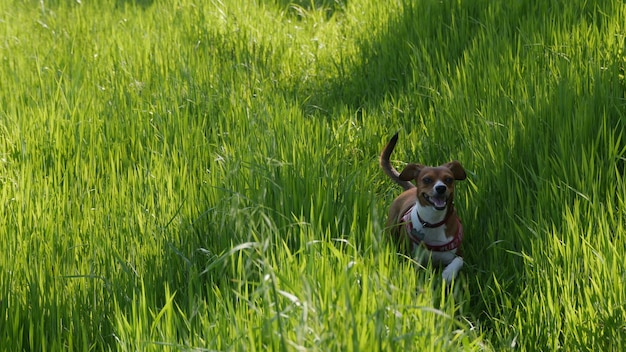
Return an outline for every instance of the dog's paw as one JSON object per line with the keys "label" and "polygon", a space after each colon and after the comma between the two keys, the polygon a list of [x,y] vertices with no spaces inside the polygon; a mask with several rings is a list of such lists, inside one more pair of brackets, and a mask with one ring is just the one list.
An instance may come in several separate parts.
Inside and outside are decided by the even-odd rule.
{"label": "dog's paw", "polygon": [[447,268],[442,272],[442,277],[443,279],[448,285],[451,284],[458,274],[458,272],[456,272]]}
{"label": "dog's paw", "polygon": [[446,283],[447,284],[451,284],[452,282],[457,276],[459,272],[463,265],[463,259],[460,257],[455,257],[457,258],[453,259],[451,263],[446,266],[442,273],[442,277]]}

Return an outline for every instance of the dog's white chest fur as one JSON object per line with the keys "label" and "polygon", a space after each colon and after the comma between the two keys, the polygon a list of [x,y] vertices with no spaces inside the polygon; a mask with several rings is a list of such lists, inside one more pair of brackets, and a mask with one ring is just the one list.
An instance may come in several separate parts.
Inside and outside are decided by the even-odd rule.
{"label": "dog's white chest fur", "polygon": [[[449,251],[431,251],[421,245],[414,243],[413,248],[415,253],[415,257],[421,264],[426,264],[430,258],[435,265],[447,265],[451,263],[456,256],[456,248]],[[446,227],[445,225],[435,228],[427,228],[418,222],[419,223],[413,223],[414,230],[423,235],[422,241],[428,245],[435,246],[443,245],[449,242],[449,239],[446,235]]]}

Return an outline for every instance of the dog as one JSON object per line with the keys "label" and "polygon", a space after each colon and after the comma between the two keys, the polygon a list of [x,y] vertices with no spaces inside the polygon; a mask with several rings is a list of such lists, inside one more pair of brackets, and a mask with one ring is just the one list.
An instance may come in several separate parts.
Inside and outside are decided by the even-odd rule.
{"label": "dog", "polygon": [[464,263],[460,247],[463,237],[463,228],[453,204],[455,181],[465,180],[467,176],[463,166],[456,160],[436,167],[432,167],[410,163],[400,173],[390,164],[390,157],[398,140],[397,132],[384,148],[380,156],[380,166],[389,177],[403,188],[404,192],[394,199],[389,208],[389,215],[386,227],[394,241],[398,244],[400,251],[410,255],[418,260],[423,265],[430,260],[432,264],[443,267],[442,276],[445,282],[449,284],[456,278]]}

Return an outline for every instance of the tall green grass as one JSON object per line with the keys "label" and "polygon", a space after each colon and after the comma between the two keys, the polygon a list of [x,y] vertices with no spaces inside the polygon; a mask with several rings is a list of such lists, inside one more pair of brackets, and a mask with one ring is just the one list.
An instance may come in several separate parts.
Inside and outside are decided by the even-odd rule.
{"label": "tall green grass", "polygon": [[[16,1],[0,4],[0,251],[0,350],[349,350],[623,350],[626,336],[625,198],[625,4],[612,1],[566,2],[352,1]],[[417,161],[433,165],[458,158],[471,176],[457,188],[456,203],[467,233],[464,249],[466,265],[451,290],[443,287],[437,269],[418,269],[411,259],[398,255],[383,235],[387,204],[401,191],[377,167],[377,155],[387,140],[397,130],[402,132],[394,163]]]}

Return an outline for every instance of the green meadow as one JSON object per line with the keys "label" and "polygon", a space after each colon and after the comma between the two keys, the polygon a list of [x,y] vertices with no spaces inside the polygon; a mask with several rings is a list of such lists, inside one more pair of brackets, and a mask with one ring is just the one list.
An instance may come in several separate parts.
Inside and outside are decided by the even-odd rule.
{"label": "green meadow", "polygon": [[[626,4],[621,1],[303,0],[6,0],[0,8],[0,351],[621,351],[626,350]],[[377,162],[381,149],[396,131],[401,135],[391,161],[398,168],[413,161],[435,166],[457,158],[464,165],[469,179],[457,184],[455,203],[465,229],[463,271],[450,288],[443,286],[439,268],[420,267],[410,258],[397,253],[384,235],[387,207],[402,190],[382,173]]]}

